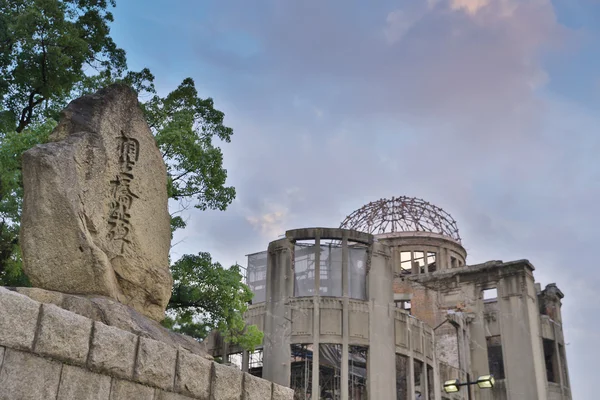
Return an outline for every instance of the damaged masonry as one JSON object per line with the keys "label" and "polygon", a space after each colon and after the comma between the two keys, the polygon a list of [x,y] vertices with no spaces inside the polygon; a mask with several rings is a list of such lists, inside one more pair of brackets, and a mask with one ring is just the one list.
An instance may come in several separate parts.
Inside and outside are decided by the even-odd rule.
{"label": "damaged masonry", "polygon": [[[561,314],[562,293],[554,283],[543,288],[534,279],[534,266],[527,260],[506,262],[494,261],[469,266],[456,223],[448,213],[420,199],[402,197],[370,203],[350,215],[339,228],[308,228],[287,231],[284,238],[271,242],[267,251],[248,255],[247,282],[255,295],[246,317],[248,323],[257,325],[265,334],[263,345],[253,353],[231,348],[214,334],[207,341],[214,354],[250,373],[295,389],[294,399],[366,400],[399,399],[442,400],[446,399],[517,400],[571,400]],[[496,383],[491,390],[468,386],[453,394],[444,393],[444,381],[457,379],[462,382],[492,373]]]}

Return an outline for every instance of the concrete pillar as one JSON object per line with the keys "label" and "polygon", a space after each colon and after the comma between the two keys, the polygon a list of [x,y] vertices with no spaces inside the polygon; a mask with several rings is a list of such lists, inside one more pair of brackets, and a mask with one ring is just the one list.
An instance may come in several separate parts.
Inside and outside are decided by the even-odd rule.
{"label": "concrete pillar", "polygon": [[348,233],[344,231],[342,241],[342,293],[343,299],[342,322],[342,337],[341,382],[341,400],[348,399],[348,391],[349,373],[348,369],[349,335],[349,325],[348,282],[348,263],[349,259],[348,240]]}
{"label": "concrete pillar", "polygon": [[317,234],[315,241],[316,252],[315,259],[315,290],[316,296],[313,297],[313,353],[312,376],[312,389],[313,397],[317,399],[320,392],[319,372],[320,354],[319,350],[320,338],[320,269],[320,259],[321,255],[320,242],[320,234]]}
{"label": "concrete pillar", "polygon": [[532,273],[528,266],[523,269],[502,277],[498,286],[498,298],[500,314],[500,329],[503,343],[510,343],[510,346],[503,345],[503,352],[508,400],[532,399],[547,400],[545,369],[537,300]]}
{"label": "concrete pillar", "polygon": [[369,324],[368,384],[369,399],[394,399],[396,391],[396,374],[395,355],[395,310],[393,300],[393,288],[391,284],[393,280],[393,269],[390,262],[390,255],[386,246],[374,242],[371,257],[371,265],[368,278],[368,293],[370,313]]}
{"label": "concrete pillar", "polygon": [[267,273],[267,283],[265,324],[264,355],[263,377],[280,385],[289,387],[291,367],[290,345],[291,327],[291,308],[286,304],[293,295],[294,281],[294,272],[292,268],[293,245],[287,238],[270,243],[268,250]]}

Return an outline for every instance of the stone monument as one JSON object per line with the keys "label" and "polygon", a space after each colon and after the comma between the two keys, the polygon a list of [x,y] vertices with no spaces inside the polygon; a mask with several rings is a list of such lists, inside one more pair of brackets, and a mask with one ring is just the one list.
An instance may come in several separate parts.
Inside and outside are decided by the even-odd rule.
{"label": "stone monument", "polygon": [[166,166],[137,101],[137,94],[126,85],[115,84],[94,94],[76,99],[64,110],[60,122],[51,135],[49,143],[36,146],[23,155],[24,200],[21,227],[21,241],[24,269],[35,287],[64,293],[108,296],[157,321],[163,320],[172,287],[168,256],[171,236],[168,206]]}

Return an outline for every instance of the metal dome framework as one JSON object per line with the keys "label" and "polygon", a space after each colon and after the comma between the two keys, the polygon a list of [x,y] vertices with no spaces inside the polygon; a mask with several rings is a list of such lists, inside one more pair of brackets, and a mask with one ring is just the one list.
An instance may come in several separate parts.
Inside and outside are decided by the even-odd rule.
{"label": "metal dome framework", "polygon": [[389,199],[382,199],[369,203],[347,216],[340,226],[340,228],[356,230],[372,234],[377,234],[401,232],[426,232],[435,233],[450,237],[460,243],[461,241],[457,224],[450,214],[438,207],[421,199],[402,196]]}

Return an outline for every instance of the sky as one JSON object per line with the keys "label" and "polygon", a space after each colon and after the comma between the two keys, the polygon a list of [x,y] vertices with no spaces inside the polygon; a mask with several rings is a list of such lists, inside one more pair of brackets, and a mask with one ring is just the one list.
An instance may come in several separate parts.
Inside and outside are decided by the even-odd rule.
{"label": "sky", "polygon": [[457,220],[470,265],[490,260],[528,259],[536,266],[535,277],[544,286],[555,281],[564,294],[563,319],[573,396],[577,400],[597,399],[596,366],[600,356],[599,266],[596,249],[600,244],[600,161],[600,114],[600,0],[384,0],[369,2],[352,0],[254,1],[117,1],[111,33],[117,44],[126,50],[131,70],[150,67],[161,95],[173,90],[185,77],[192,77],[202,97],[212,97],[234,133],[231,143],[221,143],[229,185],[236,186],[237,198],[225,212],[192,210],[184,214],[189,226],[175,236],[172,257],[208,250],[221,264],[246,263],[245,254],[266,250],[268,244],[289,229],[312,226],[338,226],[345,216],[370,201],[402,195],[425,199],[449,212]]}

